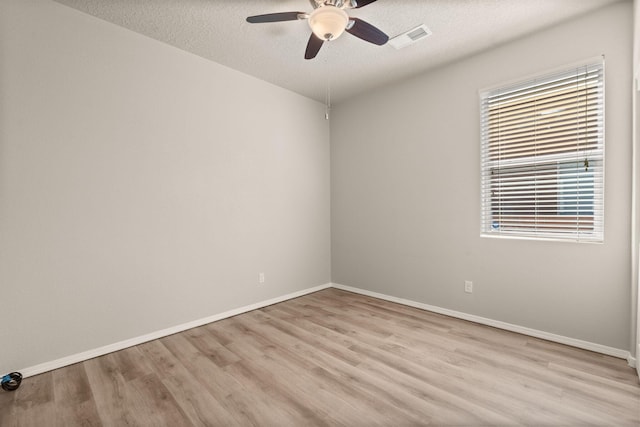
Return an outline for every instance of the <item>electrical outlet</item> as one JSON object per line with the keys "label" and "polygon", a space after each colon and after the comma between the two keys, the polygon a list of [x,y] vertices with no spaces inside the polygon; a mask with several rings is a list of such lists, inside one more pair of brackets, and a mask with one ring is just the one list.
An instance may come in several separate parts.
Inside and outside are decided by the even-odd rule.
{"label": "electrical outlet", "polygon": [[465,281],[464,284],[464,289],[466,293],[472,293],[473,291],[473,282],[471,281]]}
{"label": "electrical outlet", "polygon": [[259,284],[264,284],[265,282],[265,274],[261,272],[258,276],[258,280]]}

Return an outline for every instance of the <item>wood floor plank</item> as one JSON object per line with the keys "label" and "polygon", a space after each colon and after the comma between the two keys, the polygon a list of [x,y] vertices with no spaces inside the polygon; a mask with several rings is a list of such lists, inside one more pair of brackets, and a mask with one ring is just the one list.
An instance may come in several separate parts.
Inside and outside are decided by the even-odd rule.
{"label": "wood floor plank", "polygon": [[[427,378],[434,384],[438,384],[441,389],[446,390],[457,395],[464,395],[466,399],[509,416],[524,424],[530,424],[534,421],[546,423],[559,423],[564,408],[557,402],[557,398],[563,394],[561,389],[549,387],[544,389],[520,381],[508,371],[502,371],[491,365],[483,365],[468,358],[465,364],[460,363],[452,364],[447,361],[432,357],[430,353],[419,348],[401,346],[394,344],[381,349],[421,366],[428,366]],[[512,396],[520,396],[519,400],[511,399]],[[472,383],[476,387],[467,387]],[[529,403],[535,401],[535,406]],[[588,420],[579,420],[583,422]]]}
{"label": "wood floor plank", "polygon": [[370,297],[335,289],[328,289],[186,331],[24,380],[18,391],[0,394],[0,423],[1,427],[36,426],[388,426],[423,425],[466,426],[640,426],[640,382],[634,371],[622,360]]}
{"label": "wood floor plank", "polygon": [[220,367],[240,361],[242,358],[235,354],[223,345],[214,340],[212,335],[203,328],[196,328],[184,333],[185,338],[196,348],[202,353],[206,355],[213,363]]}
{"label": "wood floor plank", "polygon": [[21,426],[28,427],[32,426],[37,427],[47,425],[53,422],[56,418],[55,405],[53,387],[53,375],[51,371],[43,374],[39,375],[28,381],[23,380],[20,388],[12,393],[16,393],[14,402],[16,406],[16,410],[13,413],[17,421],[16,425]]}
{"label": "wood floor plank", "polygon": [[[377,416],[369,422],[374,424],[381,422],[385,425],[392,424],[395,416],[402,411],[403,402],[384,387],[378,387],[373,394],[370,389],[374,386],[369,382],[362,382],[357,375],[357,369],[332,349],[328,352],[323,352],[316,342],[312,344],[299,340],[292,341],[290,335],[274,325],[275,319],[267,324],[256,323],[250,326],[257,332],[269,336],[276,345],[268,349],[267,353],[274,357],[270,360],[286,361],[286,366],[293,370],[297,368],[297,374],[310,371],[317,372],[323,370],[323,382],[314,382],[318,388],[327,387],[326,381],[331,382],[332,393],[339,394],[341,399],[355,407],[362,406],[362,402],[378,400],[378,404],[374,406],[374,409],[362,410],[360,419],[373,413]],[[424,413],[422,418],[418,417],[418,411],[413,411],[416,413],[406,412],[401,416],[406,420],[411,420],[415,423],[425,420]],[[342,387],[337,387],[335,383],[340,383]],[[350,421],[355,422],[359,418],[354,418]],[[345,364],[347,368],[339,368]]]}
{"label": "wood floor plank", "polygon": [[277,370],[269,369],[268,357],[249,361],[243,361],[224,368],[241,381],[252,386],[249,396],[262,397],[260,401],[253,403],[256,409],[252,411],[259,425],[262,420],[271,420],[280,424],[301,425],[317,425],[322,426],[327,424],[322,414],[314,410],[313,405],[301,403],[299,398],[301,395],[286,382],[279,379],[277,375]]}
{"label": "wood floor plank", "polygon": [[172,353],[177,360],[190,370],[192,374],[213,396],[224,398],[233,393],[242,393],[244,390],[244,386],[234,378],[226,373],[223,369],[213,363],[206,355],[202,353],[189,342],[183,334],[176,334],[160,340],[163,345]]}
{"label": "wood floor plank", "polygon": [[161,381],[174,398],[192,425],[196,426],[231,425],[239,423],[195,376],[188,366],[183,365],[158,339],[139,346],[141,353],[153,363],[155,371],[161,376]]}
{"label": "wood floor plank", "polygon": [[[326,345],[321,347],[305,343],[297,344],[296,352],[300,354],[304,360],[312,361],[317,366],[313,371],[323,370],[323,377],[326,382],[317,384],[318,388],[327,387],[335,394],[338,390],[345,391],[339,398],[353,407],[353,411],[361,410],[362,415],[350,418],[350,425],[372,412],[362,405],[363,402],[378,400],[375,415],[375,420],[369,422],[374,424],[381,421],[383,425],[392,425],[394,417],[418,424],[426,424],[430,418],[430,414],[421,401],[415,399],[403,389],[396,387],[391,383],[380,381],[375,377],[368,375],[363,375],[361,368],[350,363],[333,348]],[[297,359],[292,359],[287,365],[293,369],[298,368],[298,374],[308,371],[307,367]],[[292,329],[283,328],[281,324],[276,328],[272,321],[271,325],[275,329],[263,329],[272,335],[277,334],[276,330],[283,333]],[[285,350],[278,346],[275,355],[278,359],[290,359],[289,355],[280,354]],[[348,385],[348,390],[343,387],[339,388],[327,381]],[[341,351],[353,353],[347,347]],[[322,348],[329,348],[329,351],[323,351]],[[313,379],[309,379],[309,383],[313,383]]]}
{"label": "wood floor plank", "polygon": [[0,392],[0,426],[7,427],[13,427],[17,426],[17,418],[16,414],[17,408],[16,400],[22,393],[20,389],[16,391],[12,392]]}
{"label": "wood floor plank", "polygon": [[76,364],[63,369],[56,370],[52,372],[53,378],[52,377],[55,398],[56,416],[56,425],[71,425],[84,426],[102,426],[91,387],[83,364]]}
{"label": "wood floor plank", "polygon": [[142,425],[174,427],[190,426],[192,425],[171,394],[155,373],[151,373],[143,377],[139,377],[129,382],[125,386],[125,390],[128,398],[126,403],[130,408],[130,414],[135,421],[135,425]]}
{"label": "wood floor plank", "polygon": [[129,404],[127,395],[125,389],[125,379],[120,373],[114,354],[110,354],[83,362],[96,405],[97,411],[104,426],[133,426],[138,425],[131,413],[133,409]]}

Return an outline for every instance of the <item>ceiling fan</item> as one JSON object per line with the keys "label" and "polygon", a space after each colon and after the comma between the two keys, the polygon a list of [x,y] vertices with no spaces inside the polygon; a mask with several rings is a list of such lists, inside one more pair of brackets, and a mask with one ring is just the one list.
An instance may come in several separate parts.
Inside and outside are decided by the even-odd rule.
{"label": "ceiling fan", "polygon": [[299,12],[290,12],[274,13],[252,16],[245,19],[250,23],[265,23],[300,20],[307,20],[312,31],[305,53],[305,59],[311,59],[315,57],[325,41],[335,40],[345,31],[365,41],[378,45],[383,45],[390,39],[386,34],[374,26],[360,19],[348,16],[345,9],[355,9],[363,7],[377,0],[309,0],[314,9],[311,13]]}

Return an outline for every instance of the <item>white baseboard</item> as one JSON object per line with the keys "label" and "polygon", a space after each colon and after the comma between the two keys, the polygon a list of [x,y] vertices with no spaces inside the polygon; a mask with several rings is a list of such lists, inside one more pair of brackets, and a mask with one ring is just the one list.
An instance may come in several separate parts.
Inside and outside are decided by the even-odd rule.
{"label": "white baseboard", "polygon": [[64,357],[56,360],[25,368],[19,371],[25,378],[81,362],[113,352],[121,350],[150,341],[174,334],[220,320],[295,298],[331,287],[333,285],[328,283],[281,296],[224,312],[201,319],[196,320],[179,325],[115,343],[94,349]]}
{"label": "white baseboard", "polygon": [[546,332],[469,314],[426,304],[353,287],[333,283],[332,287],[408,306],[469,321],[530,336],[579,348],[627,360],[630,366],[635,366],[635,360],[628,351],[602,345]]}
{"label": "white baseboard", "polygon": [[332,287],[376,298],[445,315],[518,333],[584,349],[608,355],[627,360],[630,366],[635,367],[637,360],[627,351],[524,327],[469,314],[370,291],[334,283],[328,283],[252,304],[172,327],[97,348],[33,366],[24,368],[20,371],[25,378],[81,362],[113,352],[117,351],[217,321],[315,292]]}

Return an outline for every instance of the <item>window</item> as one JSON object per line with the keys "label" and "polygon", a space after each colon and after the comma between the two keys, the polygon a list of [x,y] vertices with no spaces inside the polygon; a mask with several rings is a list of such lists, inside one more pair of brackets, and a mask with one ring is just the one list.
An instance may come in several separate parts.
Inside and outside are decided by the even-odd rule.
{"label": "window", "polygon": [[580,66],[502,87],[481,92],[481,230],[483,236],[513,236],[603,242],[604,170],[604,61],[600,59]]}

